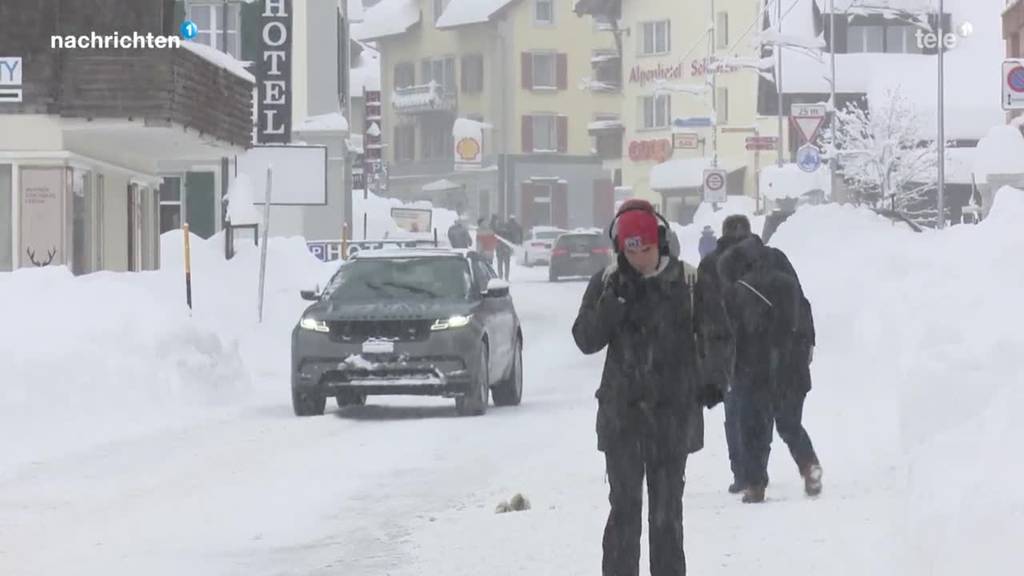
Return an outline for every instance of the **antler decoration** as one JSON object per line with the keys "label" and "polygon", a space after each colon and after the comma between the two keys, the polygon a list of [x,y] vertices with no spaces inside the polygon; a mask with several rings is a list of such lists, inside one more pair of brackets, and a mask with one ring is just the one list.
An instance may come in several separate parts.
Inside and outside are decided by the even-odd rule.
{"label": "antler decoration", "polygon": [[38,267],[44,267],[50,265],[53,261],[57,253],[56,246],[49,251],[48,249],[47,258],[44,262],[40,262],[36,261],[35,256],[35,252],[30,248],[26,249],[29,259],[31,263]]}

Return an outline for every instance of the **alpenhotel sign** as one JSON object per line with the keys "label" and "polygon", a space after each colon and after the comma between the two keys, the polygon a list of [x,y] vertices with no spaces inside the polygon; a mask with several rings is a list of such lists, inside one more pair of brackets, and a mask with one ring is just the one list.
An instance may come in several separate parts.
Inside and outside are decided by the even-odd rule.
{"label": "alpenhotel sign", "polygon": [[260,50],[258,68],[257,143],[266,144],[282,144],[291,142],[291,117],[292,113],[291,94],[291,0],[262,0],[263,8],[260,19]]}

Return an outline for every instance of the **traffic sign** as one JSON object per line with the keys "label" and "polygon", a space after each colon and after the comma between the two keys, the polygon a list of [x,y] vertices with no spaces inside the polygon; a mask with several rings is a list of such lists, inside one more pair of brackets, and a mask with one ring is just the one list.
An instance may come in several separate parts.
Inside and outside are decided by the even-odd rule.
{"label": "traffic sign", "polygon": [[751,151],[760,151],[775,150],[777,145],[778,137],[770,136],[756,136],[752,137],[746,137],[745,142],[746,150]]}
{"label": "traffic sign", "polygon": [[817,171],[821,164],[821,156],[818,148],[810,144],[805,144],[798,149],[797,154],[797,164],[800,169],[806,172],[811,173]]}
{"label": "traffic sign", "polygon": [[672,123],[673,127],[684,128],[709,128],[715,125],[712,118],[708,117],[686,117],[684,118],[675,118]]}
{"label": "traffic sign", "polygon": [[699,135],[695,133],[673,133],[673,149],[697,149],[701,139]]}
{"label": "traffic sign", "polygon": [[703,185],[703,194],[705,202],[716,203],[723,203],[727,201],[727,171],[722,169],[712,168],[704,170]]}
{"label": "traffic sign", "polygon": [[1002,72],[1002,106],[1004,110],[1020,110],[1024,109],[1024,59],[1011,59],[1003,61]]}
{"label": "traffic sign", "polygon": [[791,122],[796,126],[803,136],[806,142],[810,143],[814,140],[827,115],[827,106],[824,104],[806,104],[794,103],[791,107]]}

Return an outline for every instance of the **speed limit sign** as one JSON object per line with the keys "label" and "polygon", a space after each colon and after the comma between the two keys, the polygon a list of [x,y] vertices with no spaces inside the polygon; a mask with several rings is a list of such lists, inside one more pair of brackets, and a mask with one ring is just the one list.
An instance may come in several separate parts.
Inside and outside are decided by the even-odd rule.
{"label": "speed limit sign", "polygon": [[703,198],[705,202],[714,203],[723,203],[727,201],[727,174],[726,170],[720,169],[705,169],[703,179]]}

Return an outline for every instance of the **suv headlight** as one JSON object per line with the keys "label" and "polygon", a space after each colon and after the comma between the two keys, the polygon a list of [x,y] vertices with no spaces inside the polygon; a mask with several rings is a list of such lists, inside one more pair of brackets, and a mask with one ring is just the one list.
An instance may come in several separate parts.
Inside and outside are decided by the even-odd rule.
{"label": "suv headlight", "polygon": [[458,328],[467,326],[471,322],[472,315],[457,315],[446,319],[438,319],[431,327],[431,331],[436,331],[445,330],[451,328]]}
{"label": "suv headlight", "polygon": [[325,333],[329,333],[330,330],[326,322],[313,318],[305,317],[300,320],[300,325],[303,329]]}

